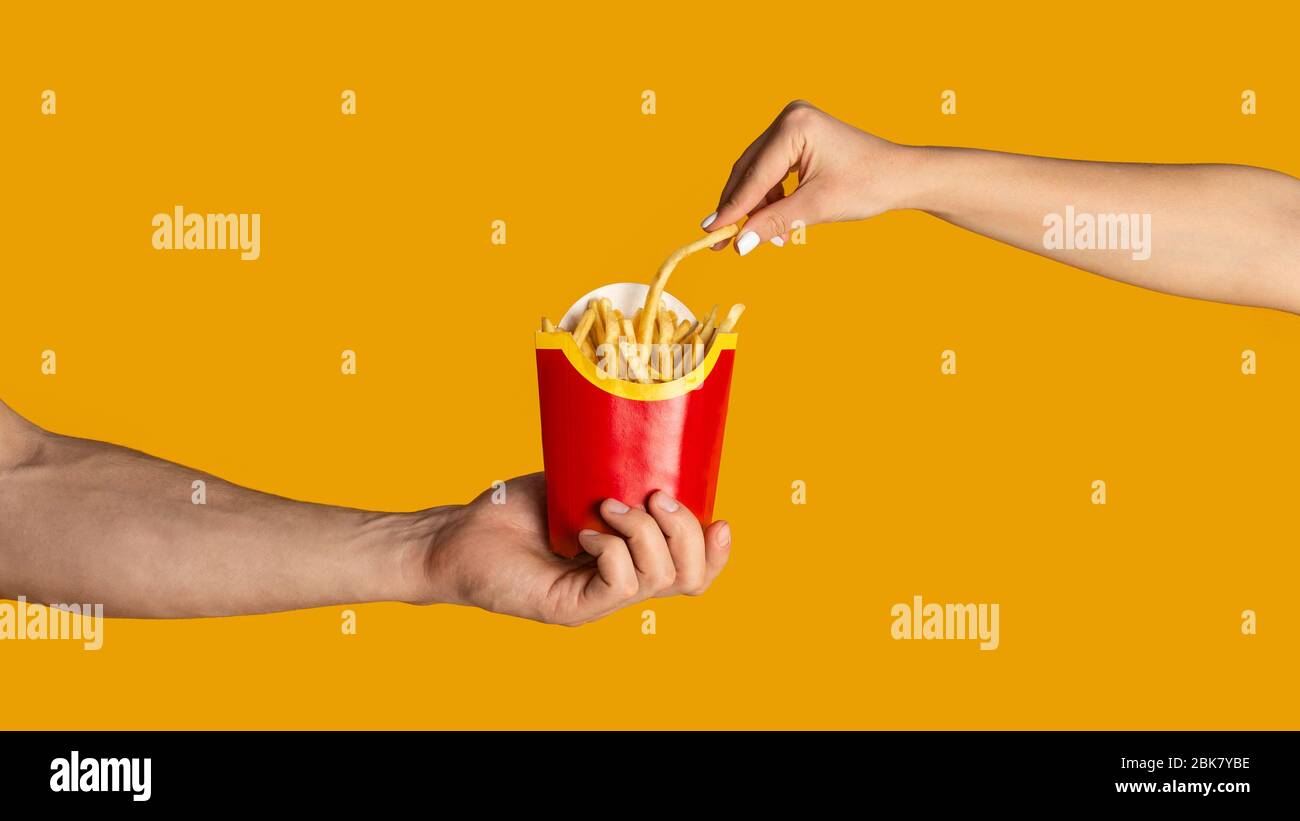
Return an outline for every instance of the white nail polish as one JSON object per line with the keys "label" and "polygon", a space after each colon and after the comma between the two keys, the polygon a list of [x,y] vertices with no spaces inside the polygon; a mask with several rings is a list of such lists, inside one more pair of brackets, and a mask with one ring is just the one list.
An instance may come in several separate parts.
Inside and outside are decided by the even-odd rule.
{"label": "white nail polish", "polygon": [[777,247],[784,247],[784,240],[779,236],[775,236],[771,238],[770,242]]}
{"label": "white nail polish", "polygon": [[759,238],[756,232],[748,231],[741,235],[737,242],[737,248],[741,256],[746,255],[756,247],[759,242]]}
{"label": "white nail polish", "polygon": [[715,211],[703,220],[701,224],[701,229],[706,229],[716,220],[717,216],[717,212]]}

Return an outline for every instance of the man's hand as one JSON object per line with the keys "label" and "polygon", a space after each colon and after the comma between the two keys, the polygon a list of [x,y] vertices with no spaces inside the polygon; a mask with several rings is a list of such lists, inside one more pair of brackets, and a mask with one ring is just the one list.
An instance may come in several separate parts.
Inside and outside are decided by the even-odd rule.
{"label": "man's hand", "polygon": [[611,499],[602,503],[601,512],[613,533],[584,532],[579,538],[588,555],[566,561],[548,548],[544,476],[539,472],[507,482],[504,504],[494,504],[489,490],[465,507],[430,511],[440,520],[423,564],[427,587],[423,601],[474,605],[494,612],[571,626],[595,620],[626,606],[652,597],[703,593],[726,565],[732,537],[727,522],[716,521],[704,529],[689,510],[661,491],[651,497],[648,512]]}

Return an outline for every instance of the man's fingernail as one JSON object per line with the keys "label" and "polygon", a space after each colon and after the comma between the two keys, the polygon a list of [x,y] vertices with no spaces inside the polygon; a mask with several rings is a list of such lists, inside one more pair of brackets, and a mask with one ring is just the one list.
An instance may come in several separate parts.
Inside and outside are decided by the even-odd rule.
{"label": "man's fingernail", "polygon": [[661,492],[657,496],[658,504],[661,509],[667,512],[676,512],[679,508],[679,503],[672,497],[666,493]]}
{"label": "man's fingernail", "polygon": [[777,247],[783,247],[785,243],[783,239],[779,236],[775,236],[771,238],[770,242]]}
{"label": "man's fingernail", "polygon": [[759,237],[754,231],[746,231],[737,241],[737,248],[741,256],[746,255],[756,247],[759,242]]}
{"label": "man's fingernail", "polygon": [[728,548],[731,544],[732,537],[729,525],[725,520],[719,530],[718,538],[720,547],[724,549]]}
{"label": "man's fingernail", "polygon": [[628,513],[630,509],[629,506],[615,499],[610,499],[606,501],[606,506],[609,512],[616,514],[623,514]]}
{"label": "man's fingernail", "polygon": [[702,221],[701,226],[702,229],[706,229],[716,220],[718,213],[715,211],[708,216]]}

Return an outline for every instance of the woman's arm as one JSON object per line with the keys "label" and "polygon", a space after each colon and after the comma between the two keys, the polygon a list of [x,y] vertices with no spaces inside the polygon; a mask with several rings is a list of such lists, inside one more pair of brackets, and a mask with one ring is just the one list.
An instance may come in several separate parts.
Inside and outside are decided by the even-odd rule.
{"label": "woman's arm", "polygon": [[[168,618],[247,614],[337,604],[389,600],[419,603],[457,603],[554,623],[579,624],[648,597],[702,592],[726,564],[731,534],[723,521],[703,531],[693,515],[660,492],[651,498],[648,512],[607,500],[601,511],[615,535],[591,533],[582,539],[590,556],[570,562],[551,554],[546,542],[544,486],[540,473],[510,481],[505,488],[505,504],[494,504],[489,492],[473,502],[410,513],[381,513],[299,502],[246,489],[206,474],[110,444],[50,434],[28,423],[0,402],[0,599],[24,596],[37,603],[73,602],[102,604],[107,616]],[[203,504],[195,504],[195,480],[205,482]]]}
{"label": "woman's arm", "polygon": [[[773,237],[785,237],[796,219],[808,224],[866,218],[892,209],[919,209],[983,235],[1113,279],[1164,292],[1238,304],[1277,308],[1300,313],[1300,180],[1274,171],[1235,165],[1162,165],[1075,161],[969,149],[896,145],[847,125],[803,102],[792,103],[742,156],[723,191],[717,213],[705,228],[717,228],[751,215],[735,245],[743,255]],[[783,197],[779,184],[793,170],[800,181],[794,193]]]}

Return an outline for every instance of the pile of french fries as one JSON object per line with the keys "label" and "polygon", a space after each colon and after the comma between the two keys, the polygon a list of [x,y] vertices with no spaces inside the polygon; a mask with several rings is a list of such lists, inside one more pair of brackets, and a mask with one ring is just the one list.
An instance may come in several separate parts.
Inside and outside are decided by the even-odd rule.
{"label": "pile of french fries", "polygon": [[[627,317],[606,298],[591,300],[572,332],[575,342],[584,355],[595,364],[602,376],[636,382],[667,382],[687,375],[704,361],[711,344],[717,334],[732,332],[745,309],[743,304],[734,304],[719,323],[717,304],[702,322],[680,319],[660,301],[654,310],[648,312],[644,306],[638,309],[633,317]],[[545,333],[560,330],[547,318],[543,316],[541,328]]]}
{"label": "pile of french fries", "polygon": [[[613,307],[609,299],[591,300],[571,333],[582,353],[596,365],[601,376],[636,382],[666,382],[686,376],[703,362],[716,335],[732,332],[745,308],[743,304],[734,305],[721,322],[717,321],[718,306],[714,305],[704,322],[680,319],[663,305],[662,296],[669,277],[678,263],[687,256],[733,236],[739,231],[739,225],[729,225],[674,251],[663,263],[649,286],[644,304],[633,317],[625,317],[622,311]],[[553,332],[558,329],[543,315],[541,326],[543,332]]]}

